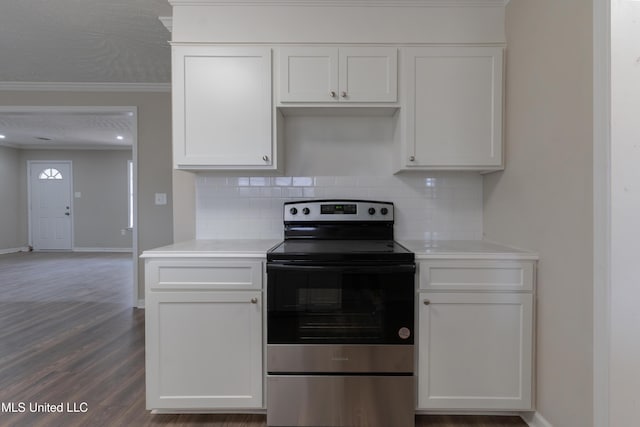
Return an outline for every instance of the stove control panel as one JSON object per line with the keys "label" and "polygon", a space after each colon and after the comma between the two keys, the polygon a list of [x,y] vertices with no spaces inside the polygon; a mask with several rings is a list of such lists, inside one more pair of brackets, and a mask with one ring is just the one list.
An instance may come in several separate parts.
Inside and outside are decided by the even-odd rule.
{"label": "stove control panel", "polygon": [[297,222],[340,221],[385,221],[392,222],[394,218],[393,202],[370,201],[362,200],[308,200],[306,201],[285,202],[284,207],[284,221],[287,222],[293,221]]}

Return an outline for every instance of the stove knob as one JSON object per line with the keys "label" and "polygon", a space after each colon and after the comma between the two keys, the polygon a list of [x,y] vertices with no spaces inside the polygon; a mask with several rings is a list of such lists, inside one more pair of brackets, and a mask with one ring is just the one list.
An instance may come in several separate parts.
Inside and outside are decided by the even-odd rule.
{"label": "stove knob", "polygon": [[368,211],[368,212],[370,215],[374,215],[376,212],[375,208],[371,207],[373,208],[369,208]]}
{"label": "stove knob", "polygon": [[304,209],[303,207],[303,212],[306,216],[307,215],[310,213],[310,209],[306,207]]}
{"label": "stove knob", "polygon": [[381,207],[380,213],[383,215],[387,215],[388,211],[388,209],[383,207],[382,209]]}
{"label": "stove knob", "polygon": [[297,208],[293,207],[290,210],[290,214],[292,215],[296,215],[298,211]]}

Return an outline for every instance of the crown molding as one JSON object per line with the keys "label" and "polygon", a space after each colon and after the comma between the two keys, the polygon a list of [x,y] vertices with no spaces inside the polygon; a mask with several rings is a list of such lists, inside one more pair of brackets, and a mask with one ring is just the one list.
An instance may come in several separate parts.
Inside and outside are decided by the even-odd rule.
{"label": "crown molding", "polygon": [[172,32],[172,17],[170,16],[166,17],[160,17],[158,18],[165,27],[170,32]]}
{"label": "crown molding", "polygon": [[18,150],[50,150],[71,151],[75,150],[88,151],[125,151],[132,150],[132,145],[124,146],[118,146],[102,144],[98,145],[56,145],[26,144],[4,143],[0,143],[0,147],[10,148]]}
{"label": "crown molding", "polygon": [[110,82],[106,83],[76,82],[0,82],[0,91],[54,91],[77,92],[171,92],[171,83],[126,83]]}
{"label": "crown molding", "polygon": [[215,6],[298,6],[321,7],[505,7],[510,0],[168,0],[172,6],[204,6],[208,5]]}
{"label": "crown molding", "polygon": [[[21,148],[19,145],[4,141],[5,140],[0,140],[0,147],[3,147],[15,149],[19,149]],[[0,253],[1,255],[1,251]]]}

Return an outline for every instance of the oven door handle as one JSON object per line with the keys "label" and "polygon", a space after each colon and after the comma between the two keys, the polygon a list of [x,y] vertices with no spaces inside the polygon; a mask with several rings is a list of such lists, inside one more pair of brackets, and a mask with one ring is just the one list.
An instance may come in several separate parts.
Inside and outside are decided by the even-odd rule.
{"label": "oven door handle", "polygon": [[358,273],[374,274],[387,273],[415,273],[416,269],[415,264],[387,265],[306,265],[284,264],[271,264],[267,263],[267,272],[272,271],[315,272],[313,271],[322,272]]}

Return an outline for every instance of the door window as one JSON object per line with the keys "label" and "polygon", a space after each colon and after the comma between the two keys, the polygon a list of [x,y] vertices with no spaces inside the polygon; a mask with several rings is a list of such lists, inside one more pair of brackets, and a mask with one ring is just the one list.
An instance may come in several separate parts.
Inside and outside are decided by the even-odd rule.
{"label": "door window", "polygon": [[58,170],[54,168],[46,168],[40,172],[39,177],[40,180],[62,180],[63,178],[62,173]]}

